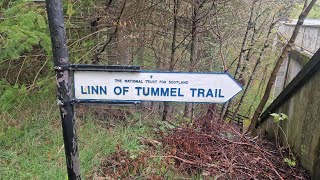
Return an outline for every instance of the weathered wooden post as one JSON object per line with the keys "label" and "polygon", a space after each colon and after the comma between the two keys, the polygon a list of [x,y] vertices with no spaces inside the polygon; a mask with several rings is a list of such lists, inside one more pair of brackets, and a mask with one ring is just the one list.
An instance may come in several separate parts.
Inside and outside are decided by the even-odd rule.
{"label": "weathered wooden post", "polygon": [[54,65],[56,71],[57,91],[58,103],[60,107],[60,111],[62,124],[64,143],[68,176],[70,180],[80,179],[80,172],[79,161],[78,146],[76,132],[75,127],[74,108],[72,102],[72,94],[71,87],[69,63],[68,58],[68,54],[66,40],[66,33],[64,27],[63,9],[61,0],[46,0],[46,4],[49,24],[52,45]]}

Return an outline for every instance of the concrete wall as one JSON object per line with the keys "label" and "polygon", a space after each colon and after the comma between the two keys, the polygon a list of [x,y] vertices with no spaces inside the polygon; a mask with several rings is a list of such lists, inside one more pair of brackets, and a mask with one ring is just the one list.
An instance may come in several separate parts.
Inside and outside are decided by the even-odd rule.
{"label": "concrete wall", "polygon": [[[308,172],[312,179],[316,180],[320,179],[320,49],[305,66],[308,57],[296,51],[290,53],[289,71],[287,77],[287,86],[261,116],[261,120],[259,123],[260,132],[271,139],[275,138],[275,132],[279,132],[279,134],[282,145],[287,146],[287,141],[290,145],[292,150],[297,158],[301,161],[302,165]],[[275,112],[276,113],[283,113],[289,116],[288,120],[281,122],[280,125],[281,129],[273,122],[273,118],[268,115]]]}
{"label": "concrete wall", "polygon": [[[289,144],[296,157],[300,160],[302,165],[308,172],[312,179],[316,180],[320,179],[320,56],[320,51],[317,50],[320,48],[320,21],[307,20],[302,27],[296,40],[294,50],[290,52],[288,57],[283,63],[279,71],[274,87],[274,101],[261,116],[260,129],[261,133],[274,140],[277,133],[283,146],[287,146]],[[294,29],[296,22],[287,22],[281,24],[278,29],[279,33],[277,43],[283,43],[290,38]],[[268,115],[275,112],[288,115],[288,120],[279,123],[280,127],[273,122],[273,118]],[[311,62],[308,62],[312,56]]]}
{"label": "concrete wall", "polygon": [[[298,73],[307,62],[320,47],[320,20],[314,20],[306,19],[304,24],[301,28],[296,40],[294,50],[290,53],[288,58],[283,62],[277,75],[273,93],[273,98],[276,98]],[[296,25],[296,21],[290,21],[288,22],[281,22],[278,28],[278,34],[274,42],[274,47],[277,47],[277,44],[281,44],[286,43],[291,36]]]}
{"label": "concrete wall", "polygon": [[274,86],[274,90],[273,99],[277,97],[281,92],[284,89],[286,80],[286,76],[288,69],[289,58],[286,58],[282,64],[277,75],[276,80]]}
{"label": "concrete wall", "polygon": [[[288,115],[289,119],[280,123],[281,126],[286,135],[288,142],[292,147],[294,153],[301,161],[302,165],[308,172],[312,177],[312,179],[320,179],[320,71],[318,71],[305,85],[288,100],[282,104],[280,108],[277,109],[273,112],[282,113]],[[272,120],[272,117],[268,117],[268,118],[260,127],[263,131],[264,134],[270,138],[274,138],[275,124]],[[283,145],[286,145],[285,135],[281,135]]]}
{"label": "concrete wall", "polygon": [[[304,25],[302,26],[295,42],[295,49],[299,50],[300,51],[305,51],[305,53],[314,54],[320,47],[320,20],[307,20],[309,19],[305,20]],[[282,22],[279,27],[278,29],[279,35],[280,37],[282,36],[284,38],[280,38],[279,39],[288,40],[291,36],[296,24],[296,21],[292,21],[288,22]]]}
{"label": "concrete wall", "polygon": [[300,71],[303,67],[308,61],[311,57],[309,54],[307,54],[300,52],[296,50],[292,50],[289,54],[288,56],[282,64],[277,75],[274,87],[274,91],[273,98],[274,100],[283,90],[292,80]]}

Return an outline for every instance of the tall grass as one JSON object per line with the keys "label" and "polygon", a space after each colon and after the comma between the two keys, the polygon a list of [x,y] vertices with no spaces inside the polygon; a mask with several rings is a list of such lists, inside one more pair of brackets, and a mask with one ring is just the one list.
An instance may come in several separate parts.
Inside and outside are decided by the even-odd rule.
{"label": "tall grass", "polygon": [[[66,179],[67,176],[66,171],[63,141],[59,112],[58,107],[55,102],[53,90],[46,93],[41,93],[30,96],[22,103],[15,104],[15,110],[10,112],[1,112],[0,117],[0,179]],[[106,128],[95,123],[95,118],[92,114],[87,114],[77,121],[77,131],[79,142],[79,146],[81,166],[81,173],[83,178],[90,176],[92,172],[97,169],[102,159],[106,156],[114,152],[116,145],[120,145],[123,149],[128,151],[132,154],[138,153],[145,147],[138,142],[137,137],[144,137],[151,136],[150,129],[147,125],[138,124],[124,127],[119,125],[113,128]]]}

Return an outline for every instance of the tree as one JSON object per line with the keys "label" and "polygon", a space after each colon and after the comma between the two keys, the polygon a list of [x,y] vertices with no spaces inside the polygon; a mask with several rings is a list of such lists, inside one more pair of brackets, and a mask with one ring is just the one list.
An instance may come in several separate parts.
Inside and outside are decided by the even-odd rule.
{"label": "tree", "polygon": [[[258,0],[253,0],[251,6],[250,10],[250,14],[249,19],[247,24],[245,33],[243,39],[241,47],[239,56],[238,57],[238,61],[234,76],[235,79],[240,70],[241,64],[242,66],[244,54],[246,50],[248,38],[249,38],[249,34],[251,30],[253,27],[253,18],[255,10],[255,6]],[[223,109],[221,114],[221,118],[224,119],[229,108],[231,100],[224,104]]]}
{"label": "tree", "polygon": [[[254,50],[258,49],[259,47],[257,42],[256,37],[257,36],[259,31],[264,32],[263,30],[265,26],[269,26],[268,29],[267,34],[260,51],[258,55],[257,56],[253,69],[248,78],[249,79],[234,112],[234,114],[233,118],[235,118],[236,114],[238,113],[246,95],[249,89],[257,75],[258,66],[264,58],[265,52],[269,46],[271,37],[272,35],[272,31],[276,24],[281,20],[288,15],[289,9],[293,6],[291,5],[288,6],[284,7],[280,6],[277,10],[271,10],[271,12],[269,7],[263,9],[262,13],[258,14],[255,20],[255,24],[253,28],[253,33],[251,38],[251,42],[246,55],[245,62],[240,72],[238,80],[241,82],[244,82],[244,76],[243,76],[245,71],[249,66],[249,60],[252,59],[254,60],[255,58],[252,57],[252,54],[254,54]],[[257,28],[257,22],[258,18],[262,16],[264,14],[268,14],[262,22],[260,26],[260,27]],[[266,22],[266,21],[270,21],[270,23]],[[270,18],[272,16],[271,20],[269,20]],[[255,45],[256,47],[253,46]]]}
{"label": "tree", "polygon": [[257,59],[255,64],[248,82],[240,99],[238,105],[235,110],[234,113],[233,117],[234,119],[239,110],[241,106],[245,96],[253,81],[257,71],[258,67],[261,62],[261,61],[263,58],[264,53],[266,49],[269,45],[269,42],[268,42],[273,29],[276,23],[277,22],[271,22],[271,24],[270,24],[266,39],[265,38],[264,46],[263,46],[259,55],[258,59]]}
{"label": "tree", "polygon": [[[191,36],[190,53],[190,57],[189,72],[191,72],[194,70],[195,62],[197,57],[198,45],[198,34],[197,29],[198,15],[200,7],[200,1],[198,0],[193,0],[192,5],[192,15],[191,22],[192,20],[191,31]],[[192,103],[186,103],[185,106],[184,117],[191,118],[192,114]]]}
{"label": "tree", "polygon": [[287,56],[290,51],[291,51],[295,41],[299,33],[300,29],[303,24],[305,19],[316,2],[318,0],[312,0],[308,5],[308,0],[305,0],[304,7],[304,8],[300,15],[294,30],[291,37],[288,42],[284,47],[281,53],[281,54],[277,60],[276,64],[271,74],[266,87],[263,97],[255,111],[250,126],[248,130],[248,132],[252,132],[254,131],[259,120],[259,118],[265,105],[269,98],[272,87],[276,79],[276,76],[279,70],[281,65]]}
{"label": "tree", "polygon": [[[177,20],[178,10],[179,0],[174,0],[174,5],[173,12],[174,10],[173,21],[173,33],[172,37],[171,54],[169,66],[169,71],[173,71],[174,70],[175,60],[176,45],[177,31]],[[164,102],[164,108],[163,113],[162,120],[165,121],[167,120],[168,112],[169,114],[169,109],[170,107],[169,102]]]}

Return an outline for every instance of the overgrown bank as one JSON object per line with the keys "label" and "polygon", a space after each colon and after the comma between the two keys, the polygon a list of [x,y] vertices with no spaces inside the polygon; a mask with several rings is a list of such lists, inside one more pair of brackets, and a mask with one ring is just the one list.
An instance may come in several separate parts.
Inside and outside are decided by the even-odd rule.
{"label": "overgrown bank", "polygon": [[[122,108],[107,108],[96,106],[94,108],[84,107],[77,107],[77,125],[82,176],[84,179],[115,178],[129,179],[134,178],[171,179],[192,178],[196,179],[211,178],[232,178],[236,177],[251,178],[279,178],[290,179],[295,178],[308,179],[304,171],[293,166],[291,167],[283,161],[287,154],[284,150],[281,154],[270,142],[244,137],[234,126],[220,122],[214,119],[204,122],[205,119],[199,118],[192,122],[187,123],[187,119],[172,121],[175,125],[160,121],[159,117],[152,115],[149,110],[144,110],[137,107],[132,109]],[[0,173],[1,179],[67,179],[62,133],[59,112],[51,90],[46,93],[40,93],[28,96],[20,103],[14,104],[15,111],[1,112],[0,137]]]}
{"label": "overgrown bank", "polygon": [[[6,112],[4,111],[0,114],[1,118],[0,125],[0,179],[64,179],[67,177],[66,172],[64,150],[62,132],[58,107],[51,92],[47,94],[38,94],[28,97],[21,103],[14,104],[15,111]],[[139,121],[138,116],[132,116],[125,121],[135,122],[123,127],[123,123],[117,123],[115,127],[107,128],[101,123],[97,123],[97,117],[89,112],[82,117],[77,119],[77,126],[79,141],[80,156],[82,176],[85,177],[90,176],[93,171],[99,166],[101,158],[111,154],[116,151],[116,146],[119,145],[124,149],[134,154],[142,150],[145,147],[139,143],[138,137],[148,137],[152,136],[151,131],[147,124],[143,124]],[[99,119],[106,122],[110,121],[110,119]]]}

